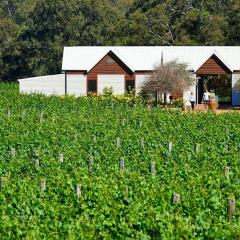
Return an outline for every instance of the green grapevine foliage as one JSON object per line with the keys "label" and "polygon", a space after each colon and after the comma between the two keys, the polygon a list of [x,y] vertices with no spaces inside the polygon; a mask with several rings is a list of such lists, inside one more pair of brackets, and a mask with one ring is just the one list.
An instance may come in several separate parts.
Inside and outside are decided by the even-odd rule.
{"label": "green grapevine foliage", "polygon": [[[0,175],[1,179],[0,202],[0,239],[175,239],[240,239],[240,203],[239,199],[240,195],[240,129],[239,124],[240,116],[237,112],[218,115],[212,113],[201,113],[185,114],[180,111],[168,111],[157,109],[147,109],[137,99],[135,103],[111,98],[84,97],[76,99],[72,97],[46,97],[39,95],[24,96],[18,94],[17,85],[0,84]],[[236,198],[236,211],[232,221],[228,219],[228,197]],[[174,193],[180,194],[180,202],[173,204],[172,197]],[[150,162],[155,169],[155,176],[151,175]],[[172,151],[168,152],[169,142],[172,142]],[[196,154],[196,144],[200,144],[200,149]],[[122,170],[118,169],[120,158]],[[229,166],[229,172],[224,171]]]}

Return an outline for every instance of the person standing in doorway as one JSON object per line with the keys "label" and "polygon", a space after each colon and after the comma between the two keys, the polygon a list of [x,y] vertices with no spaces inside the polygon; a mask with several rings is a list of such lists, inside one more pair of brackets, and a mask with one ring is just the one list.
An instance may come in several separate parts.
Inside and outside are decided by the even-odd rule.
{"label": "person standing in doorway", "polygon": [[191,102],[191,107],[192,111],[194,111],[195,105],[195,95],[194,97],[193,93],[192,91],[189,98],[190,104]]}
{"label": "person standing in doorway", "polygon": [[203,95],[204,106],[206,110],[208,110],[210,98],[210,95],[207,89],[206,89]]}

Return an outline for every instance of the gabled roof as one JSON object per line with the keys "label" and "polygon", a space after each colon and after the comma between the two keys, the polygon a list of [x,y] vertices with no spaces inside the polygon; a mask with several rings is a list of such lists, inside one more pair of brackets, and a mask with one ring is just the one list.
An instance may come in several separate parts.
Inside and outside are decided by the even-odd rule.
{"label": "gabled roof", "polygon": [[220,61],[229,72],[233,72],[234,71],[225,59],[215,50],[213,52],[209,54],[208,58],[203,62],[201,64],[196,70],[195,72],[197,72],[206,62],[208,60],[213,57],[215,57],[219,60],[217,61]]}
{"label": "gabled roof", "polygon": [[188,69],[196,72],[203,63],[205,62],[214,54],[232,71],[240,70],[240,47],[206,46],[158,46],[154,47],[142,46],[110,47],[112,46],[104,47],[92,46],[94,47],[65,47],[64,50],[62,68],[63,71],[76,71],[83,70],[88,71],[105,56],[108,52],[112,51],[120,60],[133,71],[149,70],[150,71],[154,69],[154,65],[161,63],[161,56],[163,53],[163,58],[164,62],[175,60],[188,64]]}
{"label": "gabled roof", "polygon": [[127,62],[124,62],[111,50],[99,60],[88,72],[92,72],[91,71],[104,57],[108,55],[113,59],[123,68],[124,68],[124,70],[130,74],[132,74],[135,72],[125,63]]}

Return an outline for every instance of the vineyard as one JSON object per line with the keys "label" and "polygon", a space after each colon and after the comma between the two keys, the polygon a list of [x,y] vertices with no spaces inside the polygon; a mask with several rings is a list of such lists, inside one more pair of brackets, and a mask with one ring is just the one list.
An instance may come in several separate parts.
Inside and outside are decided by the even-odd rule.
{"label": "vineyard", "polygon": [[46,97],[39,95],[25,96],[19,95],[17,85],[0,84],[0,177],[1,182],[0,199],[0,239],[172,239],[240,239],[240,129],[239,124],[240,116],[237,112],[218,115],[211,113],[183,113],[179,110],[171,111],[161,110],[156,108],[148,109],[138,100],[119,100],[111,97],[107,98],[88,97],[75,99],[71,97]]}

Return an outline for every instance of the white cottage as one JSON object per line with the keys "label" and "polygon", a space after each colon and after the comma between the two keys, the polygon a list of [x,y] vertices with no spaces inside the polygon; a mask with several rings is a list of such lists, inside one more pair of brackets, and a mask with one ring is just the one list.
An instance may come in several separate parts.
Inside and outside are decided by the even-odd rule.
{"label": "white cottage", "polygon": [[174,60],[188,64],[189,71],[191,71],[196,81],[189,91],[183,93],[183,98],[187,101],[190,91],[194,92],[197,104],[202,101],[203,89],[206,87],[217,95],[221,104],[240,105],[240,47],[230,47],[210,46],[206,47],[194,46],[182,46],[176,47],[172,46],[142,47],[95,47],[65,47],[63,55],[62,70],[63,74],[19,80],[20,86],[20,91],[24,93],[31,93],[35,92],[49,95],[54,94],[59,95],[68,94],[78,96],[85,96],[90,93],[101,94],[106,87],[112,87],[115,94],[123,94],[130,88],[134,89],[139,92],[143,83],[147,77],[153,70],[155,65],[162,61],[166,62]]}

